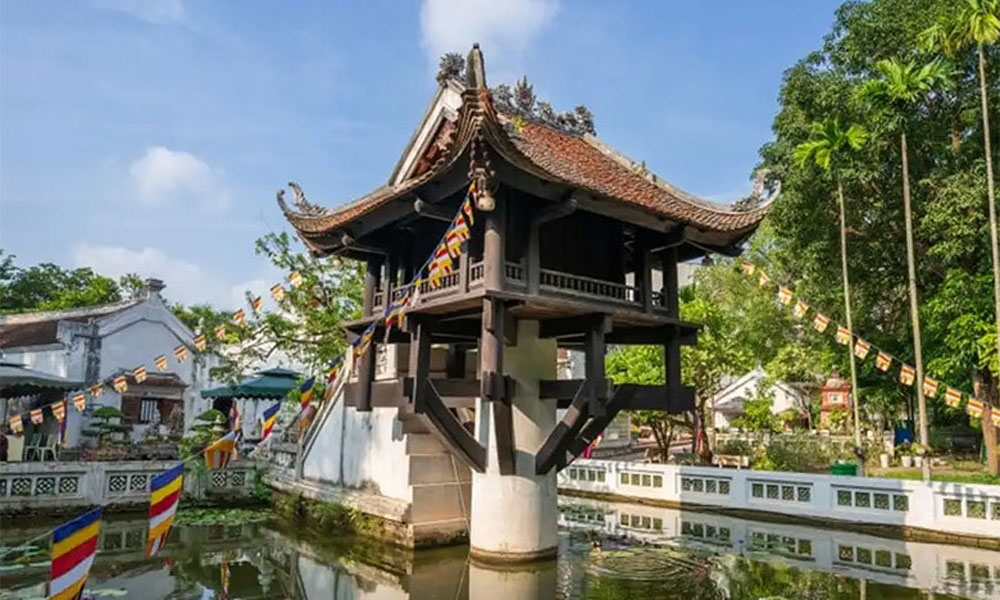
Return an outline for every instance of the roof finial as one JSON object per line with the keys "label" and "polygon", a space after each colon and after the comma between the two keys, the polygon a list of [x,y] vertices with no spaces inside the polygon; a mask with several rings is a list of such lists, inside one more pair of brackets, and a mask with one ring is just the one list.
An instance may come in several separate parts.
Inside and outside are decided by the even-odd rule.
{"label": "roof finial", "polygon": [[484,89],[487,87],[486,82],[485,69],[483,56],[478,43],[474,43],[466,61],[466,87],[469,89]]}

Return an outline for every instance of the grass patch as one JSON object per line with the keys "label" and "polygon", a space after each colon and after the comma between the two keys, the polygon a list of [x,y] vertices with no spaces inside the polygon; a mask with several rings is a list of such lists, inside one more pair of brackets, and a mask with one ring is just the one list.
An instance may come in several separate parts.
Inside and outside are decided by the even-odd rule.
{"label": "grass patch", "polygon": [[263,509],[229,508],[225,509],[219,508],[195,508],[178,511],[176,521],[177,525],[198,526],[223,525],[237,525],[266,522],[272,518],[270,511]]}
{"label": "grass patch", "polygon": [[[958,483],[977,484],[1000,485],[1000,477],[980,471],[962,471],[949,469],[947,470],[932,470],[932,481]],[[918,468],[907,469],[895,468],[886,470],[876,470],[872,472],[872,476],[894,479],[909,480],[922,480],[922,470]]]}
{"label": "grass patch", "polygon": [[306,498],[299,494],[290,494],[273,492],[271,497],[273,510],[276,515],[294,525],[344,533],[376,536],[382,533],[384,526],[380,519],[366,515],[355,509],[340,504],[317,501]]}

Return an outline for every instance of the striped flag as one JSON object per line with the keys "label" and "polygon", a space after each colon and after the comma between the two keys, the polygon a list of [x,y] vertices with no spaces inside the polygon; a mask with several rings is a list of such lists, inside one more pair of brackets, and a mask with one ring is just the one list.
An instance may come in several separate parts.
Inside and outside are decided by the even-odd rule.
{"label": "striped flag", "polygon": [[114,378],[112,384],[113,382],[113,389],[120,394],[126,392],[128,388],[127,380],[125,376],[121,375]]}
{"label": "striped flag", "polygon": [[327,372],[327,384],[328,386],[334,382],[336,378],[343,361],[342,357],[332,360],[328,363]]}
{"label": "striped flag", "polygon": [[876,361],[876,368],[884,372],[888,370],[891,364],[892,358],[886,353],[881,351],[877,354]]}
{"label": "striped flag", "polygon": [[991,412],[991,421],[994,426],[1000,428],[1000,410],[992,409]]}
{"label": "striped flag", "polygon": [[461,213],[453,220],[452,231],[463,241],[470,239],[470,231],[465,218]]}
{"label": "striped flag", "polygon": [[244,309],[239,309],[232,314],[232,320],[240,327],[244,326],[246,322],[246,315]]}
{"label": "striped flag", "polygon": [[67,600],[80,598],[96,553],[101,524],[102,509],[98,507],[55,529],[52,538],[49,590],[49,599],[54,600]]}
{"label": "striped flag", "polygon": [[256,296],[251,299],[251,306],[252,310],[256,313],[260,312],[262,308],[262,296]]}
{"label": "striped flag", "polygon": [[809,308],[809,305],[805,303],[801,301],[797,301],[793,309],[793,315],[797,318],[802,318],[807,312]]}
{"label": "striped flag", "polygon": [[453,229],[446,234],[446,242],[447,250],[451,257],[458,258],[461,253],[461,246],[463,241]]}
{"label": "striped flag", "polygon": [[826,329],[829,322],[829,318],[824,315],[817,313],[814,319],[813,324],[814,329],[819,333],[823,333]]}
{"label": "striped flag", "polygon": [[33,424],[38,425],[42,423],[44,419],[43,412],[41,409],[34,409],[29,412],[30,419]]}
{"label": "striped flag", "polygon": [[793,293],[790,289],[783,287],[779,287],[778,294],[778,299],[780,303],[784,305],[788,305],[791,301],[793,297]]}
{"label": "striped flag", "polygon": [[310,377],[300,385],[300,407],[304,410],[311,402],[313,395],[315,379],[314,377]]}
{"label": "striped flag", "polygon": [[859,338],[858,338],[855,344],[854,349],[854,353],[859,359],[864,360],[867,356],[870,350],[871,345],[867,342]]}
{"label": "striped flag", "polygon": [[149,529],[147,537],[146,556],[153,557],[165,543],[175,516],[183,488],[183,482],[184,464],[180,463],[167,471],[156,476],[151,480],[150,489]]}
{"label": "striped flag", "polygon": [[239,410],[237,402],[234,401],[231,405],[229,416],[230,430],[237,432],[238,436],[242,436],[242,425],[241,414]]}
{"label": "striped flag", "polygon": [[759,269],[759,278],[758,282],[760,287],[766,287],[770,282],[770,277],[763,271]]}
{"label": "striped flag", "polygon": [[263,421],[262,428],[262,434],[261,441],[267,439],[270,435],[273,429],[277,419],[278,413],[280,411],[281,403],[279,402],[268,408],[263,413],[261,419]]}
{"label": "striped flag", "polygon": [[844,327],[838,327],[836,334],[836,341],[842,345],[846,345],[850,344],[852,337],[850,330]]}
{"label": "striped flag", "polygon": [[188,357],[188,351],[187,347],[183,345],[180,345],[175,348],[173,352],[177,361],[181,363],[185,361]]}
{"label": "striped flag", "polygon": [[84,393],[80,393],[73,396],[72,401],[77,411],[81,413],[86,409],[86,397]]}
{"label": "striped flag", "polygon": [[958,390],[951,387],[947,387],[945,394],[945,404],[951,407],[956,408],[960,406],[962,397],[962,393]]}
{"label": "striped flag", "polygon": [[755,270],[755,265],[751,262],[747,260],[743,260],[741,263],[742,272],[747,276],[751,276]]}
{"label": "striped flag", "polygon": [[16,415],[9,418],[9,424],[11,431],[15,434],[20,434],[23,430],[23,420],[20,415]]}
{"label": "striped flag", "polygon": [[984,406],[982,402],[978,400],[974,399],[969,399],[967,405],[967,410],[968,414],[974,418],[978,418],[982,416]]}
{"label": "striped flag", "polygon": [[934,398],[937,394],[939,385],[938,381],[928,377],[925,377],[923,384],[922,389],[924,395],[930,398]]}
{"label": "striped flag", "polygon": [[374,327],[369,326],[361,335],[356,342],[354,352],[356,358],[359,358],[367,352],[373,338],[374,332]]}
{"label": "striped flag", "polygon": [[223,469],[227,466],[235,451],[237,432],[232,431],[214,442],[205,449],[205,459],[206,467],[211,470],[216,469]]}
{"label": "striped flag", "polygon": [[100,382],[96,384],[92,385],[88,388],[90,395],[96,398],[100,397],[103,391],[103,386]]}
{"label": "striped flag", "polygon": [[467,220],[469,225],[470,226],[474,225],[474,214],[472,205],[471,200],[471,194],[474,189],[470,187],[470,194],[466,196],[462,204],[462,212]]}
{"label": "striped flag", "polygon": [[299,271],[294,271],[289,275],[288,280],[290,285],[294,288],[299,287],[303,282],[303,277]]}
{"label": "striped flag", "polygon": [[221,589],[220,591],[219,600],[228,600],[229,596],[230,578],[231,578],[230,569],[228,562],[224,560],[220,565],[220,585]]}
{"label": "striped flag", "polygon": [[205,351],[207,347],[207,338],[204,333],[200,333],[193,339],[193,344],[198,351]]}
{"label": "striped flag", "polygon": [[909,386],[913,385],[914,381],[915,373],[914,368],[909,365],[903,364],[900,371],[900,382],[905,385]]}
{"label": "striped flag", "polygon": [[147,371],[144,366],[140,366],[135,369],[133,373],[133,377],[136,383],[139,384],[143,383],[147,378]]}
{"label": "striped flag", "polygon": [[285,291],[283,286],[280,282],[271,287],[270,290],[272,296],[276,302],[280,302],[284,299]]}
{"label": "striped flag", "polygon": [[60,424],[64,421],[66,413],[66,401],[62,400],[54,403],[50,405],[53,415],[57,420]]}
{"label": "striped flag", "polygon": [[166,371],[168,367],[168,358],[164,355],[160,355],[154,359],[154,364],[159,371]]}
{"label": "striped flag", "polygon": [[226,328],[225,324],[221,324],[216,326],[214,332],[217,340],[224,340],[226,333]]}

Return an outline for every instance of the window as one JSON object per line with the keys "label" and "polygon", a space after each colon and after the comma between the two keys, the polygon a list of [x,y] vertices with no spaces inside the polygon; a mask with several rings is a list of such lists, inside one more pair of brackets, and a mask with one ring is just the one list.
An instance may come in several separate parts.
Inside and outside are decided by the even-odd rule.
{"label": "window", "polygon": [[157,420],[158,414],[158,401],[155,399],[142,399],[140,406],[140,414],[139,423],[151,423]]}
{"label": "window", "polygon": [[629,483],[629,475],[626,473],[622,473],[620,477],[621,484],[624,485],[628,485]]}
{"label": "window", "polygon": [[[1000,502],[995,502],[991,504],[992,508],[993,519],[1000,520]],[[1000,579],[1000,577],[997,578]]]}
{"label": "window", "polygon": [[945,516],[962,516],[962,501],[958,499],[945,499],[943,507]]}
{"label": "window", "polygon": [[859,508],[869,508],[871,505],[871,495],[866,492],[855,492],[854,500],[855,502],[855,506]]}
{"label": "window", "polygon": [[752,496],[756,498],[763,498],[764,494],[764,488],[763,484],[759,483],[752,483]]}
{"label": "window", "polygon": [[639,474],[631,474],[631,485],[638,486],[640,485],[641,478]]}
{"label": "window", "polygon": [[642,475],[642,486],[647,487],[651,487],[652,483],[651,476],[647,474],[643,474],[645,475]]}
{"label": "window", "polygon": [[597,475],[596,471],[592,470],[588,470],[587,473],[587,480],[590,481],[596,481]]}
{"label": "window", "polygon": [[895,569],[910,569],[912,562],[910,557],[906,554],[897,553],[895,556]]}
{"label": "window", "polygon": [[872,553],[870,549],[866,548],[861,548],[857,548],[856,561],[859,563],[868,564],[872,564]]}
{"label": "window", "polygon": [[904,512],[908,510],[908,497],[904,495],[893,495],[893,510],[898,511]]}
{"label": "window", "polygon": [[653,478],[653,486],[655,487],[662,488],[663,486],[663,477],[659,475],[654,475]]}
{"label": "window", "polygon": [[892,568],[892,553],[886,550],[877,550],[875,553],[875,562],[876,566],[887,568]]}
{"label": "window", "polygon": [[657,530],[658,531],[662,531],[663,526],[663,522],[661,518],[653,518],[652,521],[653,529]]}
{"label": "window", "polygon": [[838,506],[852,506],[852,495],[850,491],[846,490],[837,490],[837,502]]}
{"label": "window", "polygon": [[728,495],[730,492],[730,482],[727,480],[719,480],[719,494],[724,495]]}
{"label": "window", "polygon": [[574,480],[578,478],[577,471],[576,469],[569,469],[569,470],[568,474],[569,478]]}
{"label": "window", "polygon": [[693,491],[700,493],[704,491],[704,480],[700,479],[693,479]]}
{"label": "window", "polygon": [[812,547],[811,540],[803,539],[798,540],[797,554],[804,556],[812,556]]}
{"label": "window", "polygon": [[838,556],[840,560],[845,561],[849,561],[853,562],[854,558],[854,547],[850,546],[840,545],[838,548]]}
{"label": "window", "polygon": [[986,519],[986,506],[985,502],[968,500],[966,506],[966,516],[969,518],[982,519]]}
{"label": "window", "polygon": [[844,396],[840,393],[834,392],[830,392],[827,397],[829,404],[844,404]]}
{"label": "window", "polygon": [[682,491],[691,491],[692,487],[692,479],[683,477],[681,479],[681,487]]}
{"label": "window", "polygon": [[946,563],[946,576],[950,579],[958,579],[965,580],[965,563],[957,560],[948,560]]}
{"label": "window", "polygon": [[620,517],[620,525],[624,526],[628,526],[629,522],[629,516],[625,514],[621,514]]}
{"label": "window", "polygon": [[605,483],[605,471],[602,470],[597,472],[597,481],[601,483]]}
{"label": "window", "polygon": [[874,493],[874,507],[878,509],[887,510],[889,509],[889,495],[884,493]]}
{"label": "window", "polygon": [[797,498],[799,502],[810,502],[811,498],[811,488],[809,487],[802,486],[797,488],[797,492],[798,496]]}
{"label": "window", "polygon": [[779,495],[779,485],[767,484],[767,499],[778,499]]}

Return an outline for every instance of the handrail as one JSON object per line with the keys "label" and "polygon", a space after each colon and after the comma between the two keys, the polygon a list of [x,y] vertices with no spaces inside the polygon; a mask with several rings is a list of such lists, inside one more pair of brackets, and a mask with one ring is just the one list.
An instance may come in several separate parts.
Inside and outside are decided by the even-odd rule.
{"label": "handrail", "polygon": [[631,286],[584,276],[576,275],[545,269],[540,269],[540,286],[559,292],[572,292],[586,295],[604,300],[608,300],[630,304],[638,304],[638,288]]}
{"label": "handrail", "polygon": [[353,367],[353,349],[349,347],[345,352],[344,358],[336,378],[332,384],[334,388],[329,397],[329,401],[324,402],[316,416],[305,433],[300,443],[295,463],[295,473],[297,479],[301,479],[303,466],[305,457],[311,449],[319,432],[342,394],[342,389],[349,378]]}

